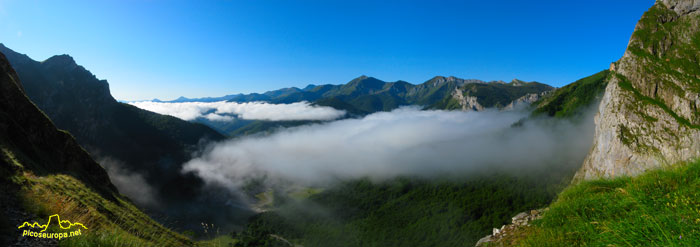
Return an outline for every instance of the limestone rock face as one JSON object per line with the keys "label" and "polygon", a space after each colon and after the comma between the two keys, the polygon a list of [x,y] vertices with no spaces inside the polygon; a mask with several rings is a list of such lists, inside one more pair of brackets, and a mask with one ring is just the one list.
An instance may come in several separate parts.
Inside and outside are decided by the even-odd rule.
{"label": "limestone rock face", "polygon": [[697,10],[700,9],[700,0],[662,0],[663,4],[672,10],[679,14],[686,14]]}
{"label": "limestone rock face", "polygon": [[547,94],[551,93],[551,91],[544,91],[546,92],[538,93],[531,93],[523,96],[515,100],[503,108],[503,110],[511,110],[518,106],[531,104],[537,101]]}
{"label": "limestone rock face", "polygon": [[[456,101],[458,106],[454,109],[459,109],[463,111],[482,111],[488,108],[495,108],[499,110],[511,110],[518,106],[528,105],[538,100],[551,92],[555,89],[547,85],[541,84],[534,82],[524,82],[517,79],[510,83],[493,82],[474,84],[468,84],[463,87],[457,87],[451,92],[450,97]],[[519,92],[517,88],[530,87]]]}
{"label": "limestone rock face", "polygon": [[608,84],[595,119],[596,127],[593,146],[582,167],[575,176],[575,181],[604,177],[612,177],[624,175],[637,175],[647,170],[700,157],[700,62],[700,10],[700,0],[664,0],[656,3],[642,18],[637,25],[624,56],[611,66],[613,75]]}
{"label": "limestone rock face", "polygon": [[478,97],[465,95],[463,91],[459,88],[455,88],[455,89],[452,94],[452,98],[453,96],[458,102],[461,107],[462,112],[463,111],[482,111],[485,109],[478,101]]}

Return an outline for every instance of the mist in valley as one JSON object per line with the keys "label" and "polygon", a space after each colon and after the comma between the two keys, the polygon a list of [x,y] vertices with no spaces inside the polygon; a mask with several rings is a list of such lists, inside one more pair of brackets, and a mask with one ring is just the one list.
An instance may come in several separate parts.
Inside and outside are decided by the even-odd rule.
{"label": "mist in valley", "polygon": [[320,120],[324,121],[333,120],[343,117],[347,112],[324,106],[317,106],[305,101],[286,104],[275,104],[263,102],[246,102],[242,103],[221,101],[217,102],[164,102],[140,101],[128,103],[139,108],[161,114],[173,116],[188,121],[203,118],[212,121],[230,121],[237,118],[248,120],[286,121],[303,120]]}
{"label": "mist in valley", "polygon": [[252,180],[261,180],[271,186],[277,183],[324,187],[338,181],[364,178],[379,181],[402,176],[431,178],[438,176],[461,176],[493,170],[516,174],[550,165],[577,167],[591,147],[593,132],[592,109],[579,121],[562,120],[547,118],[528,118],[530,112],[524,109],[509,111],[488,110],[481,112],[422,110],[417,107],[404,107],[390,112],[379,112],[355,119],[346,119],[285,129],[266,135],[246,136],[212,144],[205,148],[199,156],[183,165],[183,172],[193,172],[211,185],[222,186],[232,191],[238,191]]}
{"label": "mist in valley", "polygon": [[[174,215],[184,212],[216,224],[224,231],[244,229],[249,217],[262,210],[259,205],[266,202],[259,196],[265,191],[267,197],[281,198],[308,188],[332,189],[353,181],[368,179],[374,183],[381,183],[400,178],[413,178],[425,181],[451,179],[458,182],[494,173],[516,176],[551,176],[547,173],[572,173],[582,162],[590,147],[594,130],[593,117],[595,106],[585,112],[579,119],[560,119],[545,117],[532,117],[529,106],[506,111],[491,109],[479,112],[428,110],[415,106],[407,106],[388,112],[378,112],[359,118],[348,118],[280,129],[273,131],[233,138],[223,141],[203,144],[190,161],[182,165],[181,174],[188,176],[196,176],[206,184],[199,190],[198,202],[177,204],[163,204],[159,198],[158,188],[151,188],[140,175],[123,169],[115,160],[103,159],[102,163],[121,192],[142,206],[160,208],[165,214]],[[205,117],[209,114],[232,114],[223,116],[234,118],[242,116],[221,109],[229,103],[223,103],[216,107],[190,103],[157,103],[161,113],[177,116]],[[337,111],[304,104],[295,106],[269,104],[261,109],[273,109],[271,113],[255,112],[259,117],[277,113],[279,119],[287,119],[299,116],[315,119],[322,119]],[[297,222],[299,212],[333,220],[333,213],[323,206],[311,201],[286,203],[286,209],[276,211],[282,216]],[[295,111],[284,111],[289,107],[303,107]]]}

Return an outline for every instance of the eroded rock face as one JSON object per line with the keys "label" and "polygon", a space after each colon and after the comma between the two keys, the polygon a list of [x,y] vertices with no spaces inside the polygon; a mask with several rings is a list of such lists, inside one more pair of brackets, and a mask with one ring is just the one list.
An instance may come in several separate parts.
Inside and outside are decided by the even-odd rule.
{"label": "eroded rock face", "polygon": [[575,181],[603,177],[612,177],[624,175],[637,175],[647,170],[700,157],[700,64],[698,60],[700,56],[700,13],[700,0],[665,0],[656,3],[642,18],[636,27],[624,56],[612,66],[613,75],[607,86],[595,120],[596,128],[593,147],[581,168],[575,176]]}
{"label": "eroded rock face", "polygon": [[553,91],[544,91],[546,92],[538,93],[533,93],[525,95],[515,100],[503,108],[503,110],[511,110],[517,107],[518,106],[525,105],[529,105],[537,101],[543,97],[544,96],[552,92]]}
{"label": "eroded rock face", "polygon": [[662,0],[663,4],[677,13],[683,15],[681,14],[686,14],[697,10],[700,9],[700,0]]}
{"label": "eroded rock face", "polygon": [[523,234],[520,232],[525,228],[529,227],[531,222],[538,219],[542,218],[543,213],[549,210],[548,208],[543,208],[541,209],[531,210],[528,212],[522,212],[512,217],[512,221],[511,224],[501,226],[501,228],[494,228],[491,235],[486,236],[480,239],[475,245],[476,247],[491,246],[512,246],[509,238],[519,234]]}
{"label": "eroded rock face", "polygon": [[[458,103],[462,111],[482,111],[486,109],[483,105],[478,102],[479,98],[476,96],[472,96],[465,92],[465,90],[461,88],[456,88],[452,91],[451,95]],[[537,101],[546,95],[552,92],[551,90],[538,93],[530,93],[522,96],[512,101],[504,107],[497,108],[505,111],[512,110],[519,106],[529,105]]]}
{"label": "eroded rock face", "polygon": [[469,96],[464,94],[464,91],[459,88],[455,88],[455,89],[452,94],[452,98],[453,96],[458,102],[461,107],[462,112],[463,111],[483,111],[485,108],[479,103],[477,102],[478,98],[474,96]]}

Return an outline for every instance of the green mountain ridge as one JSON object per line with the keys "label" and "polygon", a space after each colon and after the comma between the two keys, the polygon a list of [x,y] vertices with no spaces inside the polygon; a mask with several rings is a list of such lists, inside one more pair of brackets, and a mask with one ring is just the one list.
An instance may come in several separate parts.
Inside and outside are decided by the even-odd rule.
{"label": "green mountain ridge", "polygon": [[[555,89],[548,85],[537,82],[526,82],[515,79],[509,83],[500,81],[486,82],[472,79],[466,80],[451,76],[450,77],[436,76],[425,82],[417,85],[405,81],[387,82],[371,77],[363,75],[344,84],[336,85],[310,85],[302,89],[292,87],[262,93],[230,95],[222,97],[178,100],[161,102],[209,102],[216,99],[239,103],[261,101],[273,103],[290,103],[306,101],[319,106],[326,106],[345,111],[349,114],[345,117],[358,117],[382,111],[390,111],[403,106],[415,105],[428,109],[451,110],[472,110],[468,103],[457,98],[474,97],[479,109],[492,108],[503,109],[529,95],[541,96]],[[253,121],[237,119],[232,122],[212,121],[197,118],[196,122],[205,124],[215,129],[224,135],[233,136],[263,132],[269,132],[278,128],[296,126],[311,123],[315,121],[285,121],[281,122],[267,121]],[[532,103],[524,99],[522,103]]]}
{"label": "green mountain ridge", "polygon": [[[512,83],[492,82],[486,82],[478,80],[467,80],[454,77],[447,77],[437,76],[421,84],[416,85],[403,81],[385,82],[375,78],[362,75],[345,84],[339,85],[324,85],[304,88],[303,92],[317,92],[314,96],[308,98],[297,97],[321,105],[330,106],[340,109],[367,114],[382,111],[389,111],[405,105],[419,105],[434,109],[446,109],[438,107],[437,102],[452,98],[452,94],[455,89],[478,85],[479,89],[486,90],[493,88],[508,89],[519,88],[517,89],[527,88],[533,90],[510,90],[514,93],[501,95],[491,94],[483,94],[476,96],[479,101],[487,102],[492,101],[507,102],[502,107],[528,93],[541,93],[555,88],[536,82],[523,82],[515,79]],[[298,96],[304,93],[298,92],[285,96],[288,98],[271,98],[270,102],[289,102],[288,97]],[[481,91],[476,89],[464,94],[470,95],[475,94]],[[329,103],[331,98],[344,103]],[[495,104],[484,103],[490,107],[500,107]]]}
{"label": "green mountain ridge", "polygon": [[584,109],[590,106],[597,106],[602,97],[610,75],[609,70],[604,70],[593,75],[583,78],[556,90],[534,103],[535,109],[532,114],[535,116],[546,115],[551,117],[564,118],[579,117]]}
{"label": "green mountain ridge", "polygon": [[[233,102],[241,102],[264,101],[272,103],[288,103],[306,101],[320,105],[336,107],[360,115],[392,110],[405,105],[419,105],[430,108],[443,109],[435,106],[439,101],[450,99],[454,90],[461,87],[472,87],[466,95],[476,94],[481,90],[487,90],[495,88],[508,92],[498,95],[485,93],[477,95],[479,101],[490,107],[503,107],[514,100],[529,93],[541,93],[555,88],[538,82],[526,82],[516,79],[509,83],[498,81],[488,82],[472,79],[465,80],[451,76],[449,77],[437,76],[421,84],[412,84],[406,81],[386,82],[373,77],[363,75],[344,84],[336,85],[327,84],[323,85],[310,85],[302,89],[294,87],[270,91],[260,94],[256,93],[231,95],[220,97],[192,99],[181,97],[172,101],[160,101],[164,102],[194,102],[199,101],[208,102],[214,99],[227,100]],[[490,103],[499,101],[500,105]]]}

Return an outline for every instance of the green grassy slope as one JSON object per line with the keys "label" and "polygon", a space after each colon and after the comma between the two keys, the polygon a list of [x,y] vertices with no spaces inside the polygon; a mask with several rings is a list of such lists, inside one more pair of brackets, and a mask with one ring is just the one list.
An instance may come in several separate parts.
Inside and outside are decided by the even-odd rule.
{"label": "green grassy slope", "polygon": [[537,107],[533,112],[535,116],[545,114],[552,117],[565,118],[572,117],[579,114],[590,105],[599,101],[603,94],[607,85],[609,73],[608,69],[587,77],[576,81],[556,90],[539,101],[533,104]]}
{"label": "green grassy slope", "polygon": [[[58,242],[60,246],[187,246],[195,244],[184,236],[170,230],[151,219],[129,201],[120,195],[114,193],[111,200],[97,193],[94,189],[72,176],[63,174],[57,174],[38,176],[23,168],[27,163],[16,160],[12,163],[14,172],[8,179],[15,183],[9,186],[6,182],[4,188],[11,187],[12,195],[19,197],[20,206],[35,217],[26,220],[35,220],[43,224],[52,214],[58,214],[64,219],[69,219],[73,222],[79,222],[88,227],[84,235],[65,239]],[[10,161],[14,153],[4,148],[2,158],[4,163]],[[16,237],[21,236],[21,231],[12,226],[12,230],[5,233],[9,237]],[[22,222],[9,222],[18,225]]]}
{"label": "green grassy slope", "polygon": [[627,177],[612,179],[603,179],[583,182],[566,189],[552,205],[541,220],[535,222],[535,226],[528,230],[527,238],[519,240],[519,244],[525,246],[700,246],[700,171],[700,160],[686,164],[681,164],[663,169],[650,171],[640,176],[632,178]]}

